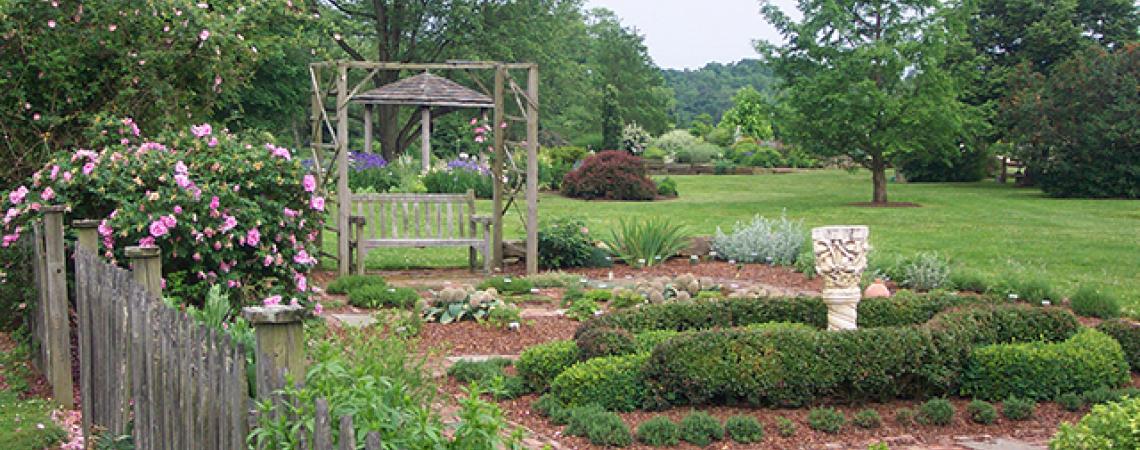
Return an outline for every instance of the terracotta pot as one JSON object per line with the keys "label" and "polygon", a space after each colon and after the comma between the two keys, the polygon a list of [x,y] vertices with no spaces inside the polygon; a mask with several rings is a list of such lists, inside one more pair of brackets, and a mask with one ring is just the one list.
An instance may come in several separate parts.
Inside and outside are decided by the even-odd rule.
{"label": "terracotta pot", "polygon": [[868,286],[863,293],[863,298],[887,298],[891,296],[891,293],[881,279],[875,279],[873,283]]}

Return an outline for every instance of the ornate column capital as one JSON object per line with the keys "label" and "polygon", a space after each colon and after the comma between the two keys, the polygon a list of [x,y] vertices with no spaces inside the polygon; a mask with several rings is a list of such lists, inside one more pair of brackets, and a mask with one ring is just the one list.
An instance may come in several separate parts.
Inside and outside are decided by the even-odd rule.
{"label": "ornate column capital", "polygon": [[865,226],[829,226],[812,229],[813,252],[817,274],[823,278],[824,286],[822,297],[828,308],[828,326],[829,330],[852,329],[856,328],[857,318],[857,305],[861,298],[860,284],[862,273],[867,265],[867,260],[869,229]]}

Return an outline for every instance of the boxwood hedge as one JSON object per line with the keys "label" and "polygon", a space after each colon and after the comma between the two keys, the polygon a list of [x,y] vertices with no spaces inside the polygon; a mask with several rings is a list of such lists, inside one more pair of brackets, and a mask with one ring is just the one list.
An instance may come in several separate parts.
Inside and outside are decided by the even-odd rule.
{"label": "boxwood hedge", "polygon": [[978,347],[973,350],[965,375],[961,394],[991,400],[1004,399],[1011,396],[1038,400],[1054,398],[1063,393],[1073,392],[1080,393],[1097,389],[1117,387],[1129,381],[1129,369],[1119,344],[1111,337],[1093,329],[1084,329],[1068,340],[1054,343],[1038,342],[1011,344],[997,344]]}
{"label": "boxwood hedge", "polygon": [[643,406],[645,398],[645,381],[642,373],[648,354],[634,354],[630,355],[600,357],[576,363],[554,378],[550,384],[551,394],[566,405],[573,406],[589,404],[598,404],[608,410],[631,411]]}
{"label": "boxwood hedge", "polygon": [[515,364],[517,372],[523,379],[528,387],[537,392],[544,392],[549,386],[551,381],[567,368],[578,362],[580,358],[578,346],[574,341],[566,340],[559,340],[545,343],[530,347],[521,353]]}
{"label": "boxwood hedge", "polygon": [[1111,336],[1119,342],[1130,366],[1132,371],[1140,372],[1140,325],[1123,319],[1115,319],[1102,322],[1096,329]]}

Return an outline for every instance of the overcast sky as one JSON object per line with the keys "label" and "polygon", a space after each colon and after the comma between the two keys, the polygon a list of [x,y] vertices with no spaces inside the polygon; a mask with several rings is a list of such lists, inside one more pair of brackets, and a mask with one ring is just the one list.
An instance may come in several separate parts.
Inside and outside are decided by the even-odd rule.
{"label": "overcast sky", "polygon": [[[602,7],[612,10],[620,17],[625,25],[636,27],[644,37],[649,53],[659,67],[678,69],[685,68],[696,69],[712,61],[726,63],[758,56],[752,44],[755,39],[778,40],[779,34],[760,16],[760,0],[587,0],[588,8]],[[796,0],[773,0],[785,13],[794,11]]]}

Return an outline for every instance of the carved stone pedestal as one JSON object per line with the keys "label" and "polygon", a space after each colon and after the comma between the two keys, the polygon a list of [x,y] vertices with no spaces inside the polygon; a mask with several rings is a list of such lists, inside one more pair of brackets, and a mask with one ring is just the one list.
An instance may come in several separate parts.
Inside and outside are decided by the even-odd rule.
{"label": "carved stone pedestal", "polygon": [[861,298],[860,280],[867,263],[866,255],[869,248],[867,241],[869,230],[866,226],[831,226],[812,229],[813,250],[817,274],[823,278],[824,286],[822,293],[823,300],[828,308],[828,330],[854,329],[857,327],[857,305]]}

